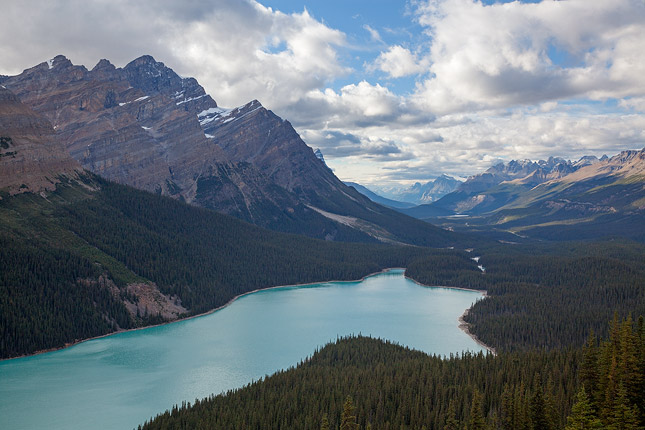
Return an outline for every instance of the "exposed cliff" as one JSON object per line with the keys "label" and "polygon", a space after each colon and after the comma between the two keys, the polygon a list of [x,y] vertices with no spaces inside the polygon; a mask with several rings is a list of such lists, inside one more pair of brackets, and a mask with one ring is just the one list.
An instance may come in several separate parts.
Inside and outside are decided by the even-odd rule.
{"label": "exposed cliff", "polygon": [[44,118],[20,102],[15,95],[4,87],[0,85],[0,189],[7,191],[11,194],[15,194],[23,192],[39,192],[43,190],[53,190],[56,184],[62,180],[76,177],[81,169],[77,162],[71,158],[56,136],[50,123]]}

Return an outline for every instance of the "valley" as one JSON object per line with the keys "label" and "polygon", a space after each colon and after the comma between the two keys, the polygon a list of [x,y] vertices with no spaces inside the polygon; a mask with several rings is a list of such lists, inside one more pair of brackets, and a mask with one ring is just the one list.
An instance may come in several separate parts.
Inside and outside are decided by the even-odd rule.
{"label": "valley", "polygon": [[195,79],[182,76],[147,54],[118,67],[102,59],[90,70],[60,55],[12,76],[0,76],[0,359],[0,428],[86,428],[100,422],[99,428],[243,428],[320,428],[326,420],[335,426],[352,396],[360,426],[377,428],[562,429],[585,401],[607,428],[629,420],[638,429],[644,415],[645,348],[645,235],[645,150],[626,150],[612,156],[501,162],[463,182],[446,175],[396,191],[402,201],[384,198],[355,182],[342,182],[290,123],[254,100],[234,108],[221,108]]}

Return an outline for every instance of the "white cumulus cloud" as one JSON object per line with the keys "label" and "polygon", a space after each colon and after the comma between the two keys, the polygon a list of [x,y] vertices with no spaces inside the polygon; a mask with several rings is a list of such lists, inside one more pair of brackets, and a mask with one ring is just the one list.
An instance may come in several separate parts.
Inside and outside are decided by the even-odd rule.
{"label": "white cumulus cloud", "polygon": [[431,40],[430,69],[432,76],[418,86],[417,97],[426,107],[440,113],[495,107],[505,107],[575,97],[598,99],[645,93],[645,81],[641,78],[645,70],[645,57],[642,52],[645,41],[645,3],[639,0],[594,0],[546,1],[528,4],[518,2],[488,5],[468,0],[439,0],[420,4],[417,13],[419,22],[426,27],[428,36]]}
{"label": "white cumulus cloud", "polygon": [[389,50],[381,53],[374,63],[373,67],[377,68],[386,73],[393,78],[398,78],[406,76],[418,74],[424,72],[428,65],[421,63],[417,57],[410,50],[399,45],[396,45],[389,48]]}

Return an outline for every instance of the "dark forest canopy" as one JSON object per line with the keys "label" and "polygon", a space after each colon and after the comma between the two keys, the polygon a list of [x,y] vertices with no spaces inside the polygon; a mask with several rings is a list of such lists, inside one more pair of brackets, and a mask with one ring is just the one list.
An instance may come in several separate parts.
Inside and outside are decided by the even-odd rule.
{"label": "dark forest canopy", "polygon": [[[581,346],[591,330],[607,336],[607,322],[616,311],[622,317],[632,314],[645,314],[645,246],[634,242],[607,241],[590,243],[580,242],[514,246],[500,246],[447,256],[431,255],[412,261],[405,274],[425,284],[455,286],[487,290],[488,299],[477,302],[466,317],[466,321],[472,324],[471,331],[487,344],[503,349],[517,349],[539,347]],[[476,256],[480,257],[478,263],[485,267],[485,273],[478,269],[471,259]]]}

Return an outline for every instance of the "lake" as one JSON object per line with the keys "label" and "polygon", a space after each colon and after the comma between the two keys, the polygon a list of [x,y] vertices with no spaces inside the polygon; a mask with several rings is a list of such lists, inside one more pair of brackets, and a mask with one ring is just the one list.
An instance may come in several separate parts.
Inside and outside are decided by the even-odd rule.
{"label": "lake", "polygon": [[178,403],[239,387],[279,370],[296,364],[310,355],[318,348],[340,336],[360,334],[387,339],[430,353],[445,355],[466,350],[479,351],[484,349],[458,328],[458,317],[476,301],[482,297],[481,293],[455,289],[423,287],[405,278],[401,269],[395,269],[355,282],[333,282],[294,287],[284,287],[261,291],[241,297],[229,306],[211,314],[166,325],[122,333],[82,343],[69,348],[39,355],[0,362],[0,429],[129,429]]}

